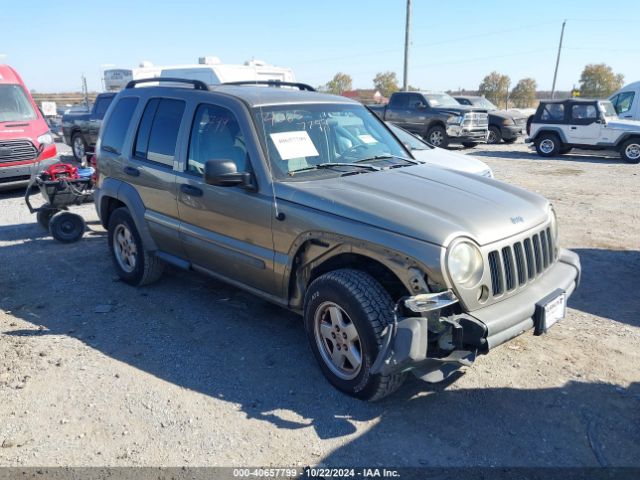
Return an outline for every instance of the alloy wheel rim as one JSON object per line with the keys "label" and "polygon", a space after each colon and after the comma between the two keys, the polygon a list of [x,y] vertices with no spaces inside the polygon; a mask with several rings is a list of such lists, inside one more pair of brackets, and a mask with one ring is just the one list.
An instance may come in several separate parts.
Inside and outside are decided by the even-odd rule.
{"label": "alloy wheel rim", "polygon": [[81,138],[77,137],[75,138],[73,148],[74,148],[74,152],[78,158],[82,158],[84,155],[84,145]]}
{"label": "alloy wheel rim", "polygon": [[438,131],[436,131],[431,133],[430,138],[430,143],[433,145],[439,145],[442,143],[443,137],[442,133]]}
{"label": "alloy wheel rim", "polygon": [[547,154],[552,152],[555,146],[554,142],[553,141],[549,139],[544,139],[540,144],[540,149],[543,153]]}
{"label": "alloy wheel rim", "polygon": [[323,302],[316,310],[314,317],[314,334],[317,346],[324,362],[334,375],[344,380],[351,380],[359,374],[362,367],[362,348],[358,332],[355,325],[343,309],[333,302]]}
{"label": "alloy wheel rim", "polygon": [[121,268],[127,273],[131,273],[135,270],[137,263],[137,247],[131,231],[124,225],[120,224],[115,229],[113,237],[113,248],[116,260]]}
{"label": "alloy wheel rim", "polygon": [[488,136],[488,143],[495,144],[493,143],[497,143],[497,136],[494,131],[490,130]]}
{"label": "alloy wheel rim", "polygon": [[625,152],[626,156],[631,159],[634,160],[640,158],[640,144],[631,144],[626,147]]}

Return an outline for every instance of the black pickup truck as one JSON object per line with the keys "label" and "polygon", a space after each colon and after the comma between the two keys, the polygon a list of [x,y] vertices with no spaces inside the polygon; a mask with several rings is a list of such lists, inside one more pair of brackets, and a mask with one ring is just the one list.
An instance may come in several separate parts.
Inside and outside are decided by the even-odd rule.
{"label": "black pickup truck", "polygon": [[385,121],[389,121],[409,131],[422,137],[429,143],[435,146],[444,147],[451,143],[460,143],[466,147],[472,147],[481,142],[486,142],[488,131],[488,116],[485,110],[461,105],[452,97],[445,93],[423,92],[397,92],[391,95],[390,101],[387,106],[369,105],[370,109]]}
{"label": "black pickup truck", "polygon": [[85,154],[93,152],[103,118],[116,93],[99,93],[90,112],[64,114],[62,118],[62,130],[65,143],[72,147],[73,155],[79,162],[83,161]]}

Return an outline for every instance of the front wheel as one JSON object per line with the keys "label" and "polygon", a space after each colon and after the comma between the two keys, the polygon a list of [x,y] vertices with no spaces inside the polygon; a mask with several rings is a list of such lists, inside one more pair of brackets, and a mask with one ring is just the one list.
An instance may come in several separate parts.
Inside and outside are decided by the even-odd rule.
{"label": "front wheel", "polygon": [[116,272],[123,281],[134,286],[142,286],[153,282],[159,279],[163,272],[165,264],[162,260],[148,252],[144,247],[131,215],[126,207],[122,207],[115,210],[110,216],[108,224],[108,242]]}
{"label": "front wheel", "polygon": [[76,160],[81,164],[84,160],[87,146],[81,134],[78,132],[73,135],[71,142],[72,146],[72,152]]}
{"label": "front wheel", "polygon": [[425,140],[429,143],[434,146],[443,148],[447,147],[449,143],[449,139],[447,135],[446,130],[441,126],[434,126],[428,130]]}
{"label": "front wheel", "polygon": [[551,157],[556,155],[559,153],[562,146],[561,142],[556,134],[552,133],[542,133],[536,138],[535,143],[535,147],[538,154],[543,157]]}
{"label": "front wheel", "polygon": [[640,163],[640,139],[631,139],[623,144],[620,152],[621,154],[621,158],[626,162],[632,164],[636,164]]}
{"label": "front wheel", "polygon": [[50,233],[54,239],[64,243],[72,243],[78,241],[83,236],[86,226],[84,219],[80,215],[65,211],[59,211],[50,217],[48,225]]}
{"label": "front wheel", "polygon": [[490,126],[489,129],[487,139],[487,143],[490,144],[499,144],[502,139],[502,135],[499,128],[494,126]]}
{"label": "front wheel", "polygon": [[380,399],[390,394],[400,387],[405,377],[404,372],[390,375],[372,374],[370,370],[378,355],[382,342],[382,333],[386,326],[393,321],[393,303],[391,297],[374,278],[363,272],[351,269],[341,269],[324,274],[313,281],[306,292],[304,308],[304,323],[309,343],[324,375],[334,387],[354,397],[371,401]]}

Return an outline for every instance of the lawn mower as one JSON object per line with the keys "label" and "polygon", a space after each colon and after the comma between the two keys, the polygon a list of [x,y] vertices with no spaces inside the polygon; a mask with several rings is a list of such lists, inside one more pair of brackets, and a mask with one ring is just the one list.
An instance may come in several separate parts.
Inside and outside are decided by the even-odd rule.
{"label": "lawn mower", "polygon": [[[92,201],[95,180],[94,175],[95,170],[91,167],[79,168],[67,163],[56,163],[41,171],[36,165],[25,194],[25,201],[31,213],[36,213],[37,222],[44,228],[48,230],[54,239],[66,243],[78,241],[83,235],[87,225],[81,215],[68,211],[70,206]],[[37,185],[46,203],[39,207],[33,207],[29,198]]]}

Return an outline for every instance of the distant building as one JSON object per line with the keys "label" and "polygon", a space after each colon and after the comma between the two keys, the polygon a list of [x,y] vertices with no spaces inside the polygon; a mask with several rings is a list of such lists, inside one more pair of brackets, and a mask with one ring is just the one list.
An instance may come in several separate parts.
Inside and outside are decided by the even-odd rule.
{"label": "distant building", "polygon": [[381,94],[378,90],[372,89],[355,89],[357,90],[344,91],[342,94],[343,96],[359,101],[364,104],[373,103],[380,104],[384,104],[388,103],[389,99]]}

